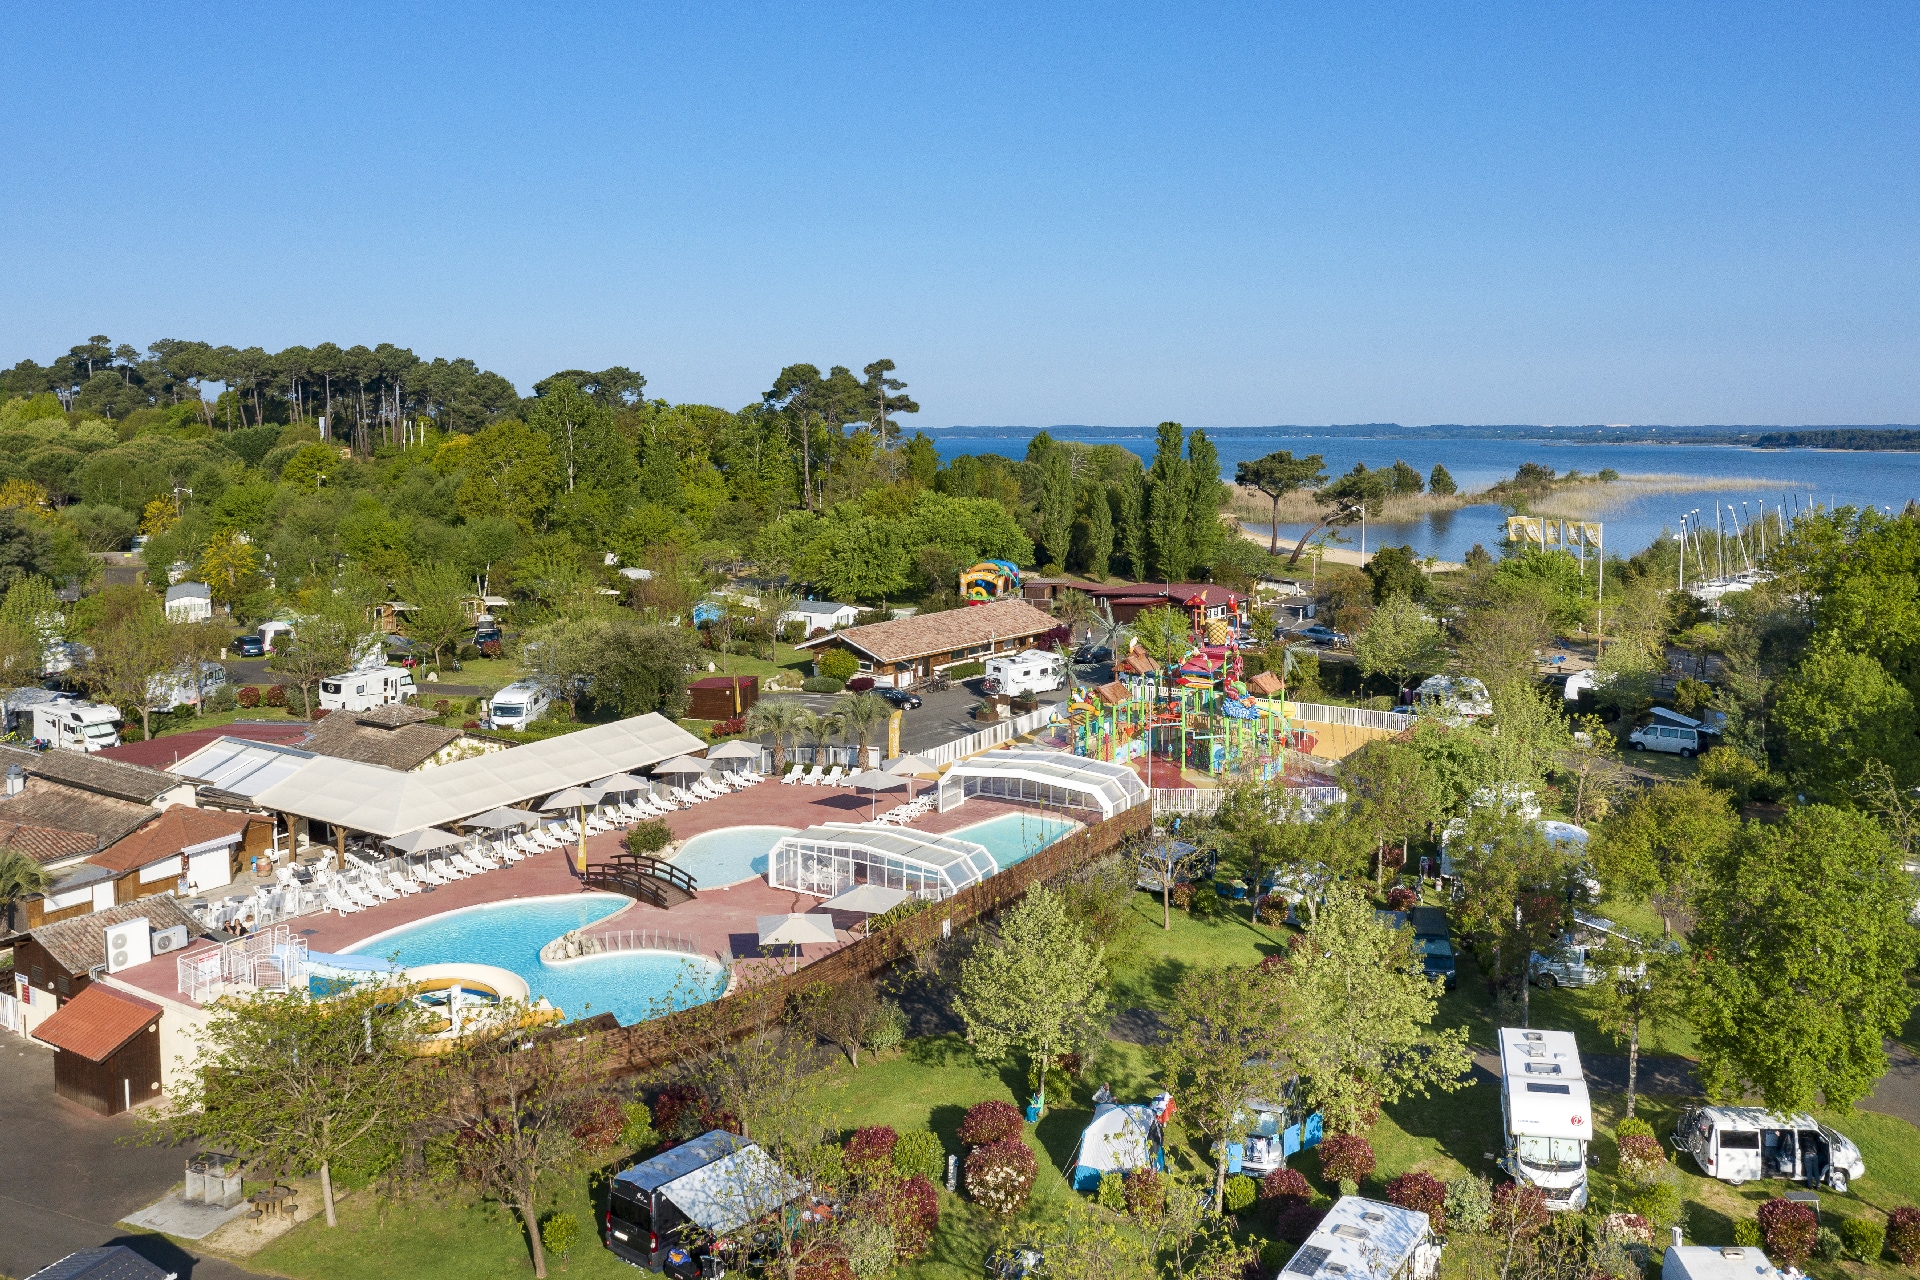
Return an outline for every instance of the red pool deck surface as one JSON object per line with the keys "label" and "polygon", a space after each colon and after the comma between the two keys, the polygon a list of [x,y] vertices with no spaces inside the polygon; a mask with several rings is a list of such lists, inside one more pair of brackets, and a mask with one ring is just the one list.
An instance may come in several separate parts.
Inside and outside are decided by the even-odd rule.
{"label": "red pool deck surface", "polygon": [[[361,948],[363,939],[446,912],[484,904],[588,892],[571,867],[577,845],[528,857],[521,862],[343,916],[332,911],[299,917],[289,924],[312,952],[381,954],[380,943]],[[787,948],[776,948],[777,960],[758,947],[758,916],[817,910],[819,898],[771,887],[761,878],[723,889],[702,889],[696,899],[666,911],[637,901],[586,929],[587,934],[625,930],[658,930],[687,936],[701,952],[756,968],[786,965]],[[764,825],[804,828],[827,822],[866,822],[872,809],[865,794],[821,788],[789,787],[770,781],[678,811],[665,819],[678,840],[725,827]],[[915,829],[940,834],[1006,814],[1026,811],[1020,805],[975,797],[947,814],[929,813],[911,825]],[[135,986],[170,999],[185,1001],[177,989],[176,956],[168,955],[115,975]],[[835,912],[841,940],[833,944],[808,944],[799,950],[802,965],[830,953],[852,938],[863,917]],[[620,848],[621,831],[589,836],[586,851],[589,865],[609,860]],[[881,811],[901,802],[906,792],[883,793]],[[915,784],[916,795],[932,783]]]}

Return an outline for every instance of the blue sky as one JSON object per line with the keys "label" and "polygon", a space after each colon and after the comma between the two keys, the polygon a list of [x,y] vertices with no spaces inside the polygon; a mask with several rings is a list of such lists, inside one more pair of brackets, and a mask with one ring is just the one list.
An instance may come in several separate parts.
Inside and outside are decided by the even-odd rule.
{"label": "blue sky", "polygon": [[919,423],[1628,422],[1920,422],[1916,266],[1919,7],[1620,4],[1221,6],[539,6],[472,3],[446,6],[16,6],[0,49],[0,360],[45,359],[96,331],[140,345],[164,335],[240,344],[397,341],[423,356],[467,354],[522,385],[559,367],[627,364],[648,374],[651,394],[737,406],[758,397],[781,365],[895,359],[924,408]]}

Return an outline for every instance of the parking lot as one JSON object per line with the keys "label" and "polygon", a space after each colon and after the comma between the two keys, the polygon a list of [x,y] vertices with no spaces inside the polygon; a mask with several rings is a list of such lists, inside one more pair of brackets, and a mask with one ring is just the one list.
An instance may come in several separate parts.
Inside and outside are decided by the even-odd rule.
{"label": "parking lot", "polygon": [[[901,747],[907,753],[931,749],[987,728],[989,723],[973,719],[969,712],[984,698],[979,677],[937,692],[919,686],[909,690],[923,699],[923,706],[903,713]],[[848,694],[809,694],[773,695],[794,698],[817,714],[828,712]],[[1095,683],[1110,678],[1110,667],[1076,667],[1075,676],[1080,683]],[[1042,703],[1059,703],[1068,699],[1065,689],[1037,695]],[[885,747],[883,729],[879,744]]]}

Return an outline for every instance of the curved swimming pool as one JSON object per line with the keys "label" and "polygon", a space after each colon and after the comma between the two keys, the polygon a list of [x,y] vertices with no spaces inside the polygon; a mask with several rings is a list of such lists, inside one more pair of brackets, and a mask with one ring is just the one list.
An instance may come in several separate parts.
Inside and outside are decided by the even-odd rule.
{"label": "curved swimming pool", "polygon": [[721,888],[768,875],[770,849],[781,837],[796,833],[794,828],[755,825],[721,828],[691,837],[671,856],[670,861],[693,876],[701,890]]}
{"label": "curved swimming pool", "polygon": [[534,998],[545,997],[573,1019],[611,1011],[625,1025],[716,998],[724,989],[727,971],[717,960],[664,951],[619,952],[547,964],[540,959],[540,949],[561,935],[605,919],[626,906],[630,900],[617,894],[590,893],[485,904],[454,910],[368,937],[349,949],[356,954],[395,959],[403,966],[460,963],[490,964],[511,971],[526,980]]}

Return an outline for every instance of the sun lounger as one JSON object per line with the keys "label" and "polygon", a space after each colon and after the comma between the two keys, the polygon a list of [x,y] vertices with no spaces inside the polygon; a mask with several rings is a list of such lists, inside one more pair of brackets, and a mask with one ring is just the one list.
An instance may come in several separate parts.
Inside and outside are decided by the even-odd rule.
{"label": "sun lounger", "polygon": [[793,785],[800,781],[806,771],[806,766],[796,763],[789,772],[780,779],[782,785]]}
{"label": "sun lounger", "polygon": [[[341,890],[337,882],[330,882],[324,891],[326,908],[335,910],[338,914],[343,915],[356,913],[363,909],[360,905],[350,900]],[[226,923],[226,918],[218,920],[216,925]]]}
{"label": "sun lounger", "polygon": [[800,784],[806,786],[817,786],[826,773],[825,766],[815,765],[800,779]]}
{"label": "sun lounger", "polygon": [[420,892],[420,887],[409,878],[398,872],[389,871],[387,875],[387,883],[403,896]]}
{"label": "sun lounger", "polygon": [[442,856],[431,864],[435,872],[443,878],[443,882],[448,883],[468,877],[469,873]]}
{"label": "sun lounger", "polygon": [[493,859],[480,849],[463,850],[463,855],[470,862],[484,870],[498,870],[502,864]]}
{"label": "sun lounger", "polygon": [[457,850],[449,854],[449,860],[454,866],[470,875],[479,875],[487,869]]}
{"label": "sun lounger", "polygon": [[842,778],[846,776],[843,767],[836,764],[821,781],[820,785],[834,787],[841,785]]}
{"label": "sun lounger", "polygon": [[427,861],[422,861],[412,867],[415,878],[424,885],[439,887],[452,883],[452,879],[442,874]]}
{"label": "sun lounger", "polygon": [[397,900],[399,893],[392,889],[373,873],[363,872],[359,886],[362,891],[369,894],[375,899],[381,901]]}
{"label": "sun lounger", "polygon": [[523,860],[525,855],[518,851],[509,839],[501,839],[488,845],[489,856],[495,857],[504,863],[510,865]]}

